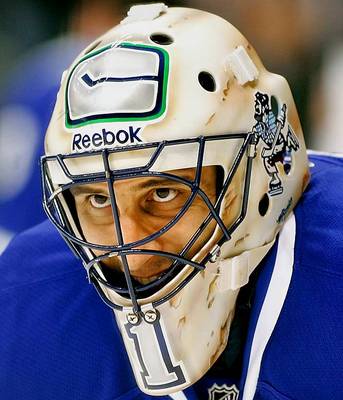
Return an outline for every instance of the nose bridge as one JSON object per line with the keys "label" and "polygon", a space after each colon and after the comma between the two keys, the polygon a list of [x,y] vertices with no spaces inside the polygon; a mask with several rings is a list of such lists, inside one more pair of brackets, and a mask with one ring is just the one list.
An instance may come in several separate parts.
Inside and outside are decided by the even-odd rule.
{"label": "nose bridge", "polygon": [[[125,243],[131,243],[136,241],[141,240],[155,232],[149,229],[149,223],[137,214],[128,212],[122,212],[120,215],[120,221],[122,232],[123,238]],[[158,238],[139,247],[143,249],[160,249]]]}
{"label": "nose bridge", "polygon": [[[141,211],[137,197],[134,185],[130,185],[131,181],[118,181],[120,182],[115,182],[114,187],[117,205],[118,214],[123,238],[125,244],[132,243],[141,240],[154,233],[154,228],[152,228],[152,224],[147,218],[148,216]],[[141,246],[138,248],[147,249],[161,249],[161,246],[159,242],[159,238],[156,239]]]}
{"label": "nose bridge", "polygon": [[[142,220],[142,218],[137,218],[136,216],[125,213],[120,216],[120,220],[123,238],[125,244],[132,243],[137,241],[143,239],[153,233],[153,232],[149,230]],[[135,275],[142,276],[151,274],[146,264],[150,260],[154,258],[154,255],[147,253],[149,254],[133,254],[129,255],[127,259],[129,268],[131,273]],[[142,245],[137,246],[137,249],[144,250],[162,250],[162,246],[158,238],[154,240],[146,243]]]}

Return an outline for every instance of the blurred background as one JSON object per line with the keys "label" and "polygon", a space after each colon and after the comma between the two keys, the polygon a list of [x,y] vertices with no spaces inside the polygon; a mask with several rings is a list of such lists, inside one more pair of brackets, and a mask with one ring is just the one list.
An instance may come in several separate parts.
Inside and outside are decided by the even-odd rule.
{"label": "blurred background", "polygon": [[[2,2],[0,16],[0,46],[2,53],[0,60],[0,253],[13,235],[45,219],[41,205],[41,194],[38,162],[43,150],[43,139],[53,107],[62,73],[84,46],[117,23],[123,18],[131,5],[141,2],[125,0],[49,0],[16,0]],[[343,133],[341,129],[343,117],[343,0],[173,0],[164,2],[170,6],[185,6],[203,9],[220,15],[231,22],[247,37],[257,50],[268,70],[285,75],[291,86],[300,115],[308,148],[332,152],[343,152]]]}

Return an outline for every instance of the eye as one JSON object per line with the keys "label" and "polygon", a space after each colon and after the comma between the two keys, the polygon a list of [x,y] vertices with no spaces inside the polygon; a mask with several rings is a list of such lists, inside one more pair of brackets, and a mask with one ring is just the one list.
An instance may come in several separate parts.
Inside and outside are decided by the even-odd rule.
{"label": "eye", "polygon": [[167,188],[159,188],[153,191],[153,200],[159,202],[168,202],[172,200],[176,197],[178,193],[176,190]]}
{"label": "eye", "polygon": [[93,207],[98,209],[107,207],[107,206],[111,205],[111,202],[109,197],[108,196],[96,194],[97,195],[91,195],[90,198],[90,202]]}

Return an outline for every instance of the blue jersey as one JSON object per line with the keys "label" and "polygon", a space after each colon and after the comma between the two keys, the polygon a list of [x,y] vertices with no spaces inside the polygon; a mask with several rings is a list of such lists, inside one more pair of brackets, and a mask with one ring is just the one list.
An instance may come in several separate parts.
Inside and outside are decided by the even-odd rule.
{"label": "blue jersey", "polygon": [[[256,271],[257,277],[244,347],[241,369],[233,376],[213,373],[213,368],[196,384],[180,393],[158,398],[165,399],[209,399],[278,400],[295,399],[300,400],[343,399],[343,332],[342,325],[343,303],[343,159],[313,155],[312,181],[293,213],[288,219],[276,243]],[[139,391],[135,382],[124,347],[111,310],[104,305],[91,285],[87,284],[86,274],[80,262],[76,259],[49,222],[45,222],[15,238],[0,259],[1,288],[0,341],[0,398],[7,400],[112,400],[153,399]]]}

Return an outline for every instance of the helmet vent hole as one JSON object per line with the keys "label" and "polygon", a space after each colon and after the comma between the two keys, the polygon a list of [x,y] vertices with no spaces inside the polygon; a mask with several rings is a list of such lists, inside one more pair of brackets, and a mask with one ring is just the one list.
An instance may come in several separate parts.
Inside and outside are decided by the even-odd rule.
{"label": "helmet vent hole", "polygon": [[210,92],[214,92],[216,89],[216,83],[214,78],[213,75],[208,72],[203,71],[201,72],[200,72],[198,76],[198,80],[200,84],[206,91]]}
{"label": "helmet vent hole", "polygon": [[174,40],[168,35],[163,33],[155,33],[150,35],[150,40],[157,44],[162,45],[168,45],[172,44]]}
{"label": "helmet vent hole", "polygon": [[277,117],[279,113],[279,105],[278,101],[276,97],[272,95],[271,98],[271,107],[273,114]]}
{"label": "helmet vent hole", "polygon": [[265,216],[269,208],[270,200],[269,202],[269,197],[267,193],[265,193],[261,199],[259,203],[258,210],[259,208],[259,213],[262,217]]}

